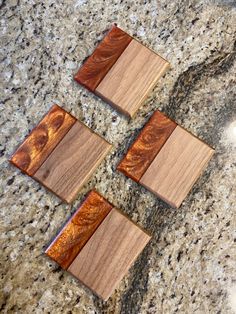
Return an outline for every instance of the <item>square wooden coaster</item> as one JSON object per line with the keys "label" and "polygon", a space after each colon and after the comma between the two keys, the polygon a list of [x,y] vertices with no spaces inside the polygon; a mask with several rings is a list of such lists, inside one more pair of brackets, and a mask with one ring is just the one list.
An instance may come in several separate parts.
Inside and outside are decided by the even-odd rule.
{"label": "square wooden coaster", "polygon": [[86,61],[75,76],[75,80],[80,84],[84,86],[102,98],[113,106],[119,111],[128,116],[132,117],[142,104],[150,91],[151,91],[159,78],[165,73],[169,66],[168,62],[156,53],[149,49],[114,25],[100,44]]}
{"label": "square wooden coaster", "polygon": [[172,206],[178,208],[191,189],[193,185],[198,178],[212,156],[214,152],[212,148],[158,111],[153,114],[153,115],[118,166],[117,169],[129,177],[140,183]]}
{"label": "square wooden coaster", "polygon": [[86,198],[80,207],[69,221],[46,251],[47,255],[67,270],[100,297],[107,301],[120,281],[149,241],[151,237],[144,231],[118,210],[116,209],[100,195],[95,191],[91,191]]}
{"label": "square wooden coaster", "polygon": [[88,180],[109,151],[111,146],[108,142],[95,133],[82,123],[55,104],[48,113],[42,120],[33,130],[9,160],[18,168],[38,181],[62,199],[69,203],[74,200],[79,190]]}

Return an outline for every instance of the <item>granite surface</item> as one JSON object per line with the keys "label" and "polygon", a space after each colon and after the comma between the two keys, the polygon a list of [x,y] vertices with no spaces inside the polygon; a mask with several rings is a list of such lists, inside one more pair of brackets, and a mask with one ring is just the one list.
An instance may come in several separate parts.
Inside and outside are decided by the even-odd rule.
{"label": "granite surface", "polygon": [[[230,0],[170,1],[165,0],[135,1],[130,0],[110,1],[65,0],[61,1],[5,0],[0,2],[1,10],[1,95],[0,116],[1,134],[0,148],[1,266],[1,313],[123,313],[127,314],[150,313],[200,313],[227,314],[236,313],[236,159],[236,103],[235,61],[236,3]],[[152,240],[108,302],[101,301],[43,254],[44,249],[56,234],[61,226],[76,209],[87,191],[94,187],[115,205],[153,234]],[[9,164],[7,160],[18,144],[54,103],[61,105],[114,145],[112,152],[101,165],[87,185],[83,188],[72,206],[66,205],[34,181]],[[216,152],[208,167],[179,209],[173,209],[139,185],[114,170],[126,150],[150,115],[158,108],[214,147]],[[146,102],[133,119],[129,121],[99,99],[75,83],[72,77],[82,62],[93,50],[95,45],[103,36],[104,30],[108,29],[114,22],[170,61],[173,67],[160,81]]]}

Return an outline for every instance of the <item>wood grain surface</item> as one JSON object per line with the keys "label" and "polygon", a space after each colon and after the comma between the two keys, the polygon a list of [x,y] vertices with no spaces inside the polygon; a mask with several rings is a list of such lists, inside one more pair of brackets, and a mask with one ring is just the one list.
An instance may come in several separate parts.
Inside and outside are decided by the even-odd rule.
{"label": "wood grain surface", "polygon": [[64,200],[69,203],[73,201],[82,185],[88,180],[109,151],[111,147],[111,145],[98,135],[93,132],[81,122],[77,121],[76,122],[66,135],[34,175],[34,178],[40,182]]}
{"label": "wood grain surface", "polygon": [[149,241],[151,237],[125,216],[118,210],[113,208],[103,221],[75,259],[69,267],[68,270],[70,272],[99,296],[105,300],[107,300],[112,293],[119,282],[127,272],[130,267],[140,253]]}
{"label": "wood grain surface", "polygon": [[161,150],[157,155],[139,182],[152,191],[172,206],[178,208],[203,170],[207,163],[214,153],[214,150],[206,144],[179,126],[177,126]]}
{"label": "wood grain surface", "polygon": [[56,105],[54,105],[41,121],[31,132],[25,140],[11,157],[10,162],[24,172],[31,176],[36,172],[53,150],[66,134],[74,124],[76,121],[76,119],[60,107]]}
{"label": "wood grain surface", "polygon": [[72,217],[67,223],[58,235],[45,252],[49,257],[59,264],[62,268],[67,269],[72,262],[81,250],[100,224],[110,211],[114,207],[99,194],[95,191],[91,191],[87,196],[84,201],[80,206]]}
{"label": "wood grain surface", "polygon": [[114,25],[89,58],[85,62],[78,72],[74,77],[77,82],[93,92],[117,60],[125,49],[132,39],[129,35]]}
{"label": "wood grain surface", "polygon": [[169,63],[161,57],[137,41],[133,39],[124,51],[120,57],[100,83],[94,92],[112,105],[118,110],[127,115],[132,117],[141,105],[160,77],[165,72],[169,66]]}
{"label": "wood grain surface", "polygon": [[125,156],[118,165],[117,169],[132,179],[138,182],[162,147],[176,127],[178,125],[159,111],[156,111],[151,117],[144,127],[141,131],[136,139],[129,149]]}

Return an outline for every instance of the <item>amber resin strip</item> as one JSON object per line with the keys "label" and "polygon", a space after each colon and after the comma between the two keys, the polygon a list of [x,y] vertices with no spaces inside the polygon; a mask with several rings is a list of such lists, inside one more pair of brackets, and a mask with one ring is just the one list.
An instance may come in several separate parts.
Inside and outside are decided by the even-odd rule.
{"label": "amber resin strip", "polygon": [[45,252],[49,257],[59,264],[62,268],[67,269],[84,246],[107,215],[111,210],[114,207],[100,195],[95,191],[91,191],[88,195],[85,200],[81,205],[56,238],[48,248]]}
{"label": "amber resin strip", "polygon": [[37,171],[53,150],[70,129],[76,121],[76,119],[57,105],[54,105],[51,109],[41,121],[31,132],[25,140],[11,157],[10,162],[24,172],[31,176]]}
{"label": "amber resin strip", "polygon": [[94,92],[96,88],[114,64],[131,41],[132,37],[114,25],[89,58],[85,62],[78,72],[74,77],[77,82],[85,87],[91,91]]}
{"label": "amber resin strip", "polygon": [[129,149],[122,161],[118,165],[117,169],[125,174],[125,175],[138,182],[162,147],[176,127],[178,125],[159,111],[156,111],[144,127],[140,133],[135,141]]}

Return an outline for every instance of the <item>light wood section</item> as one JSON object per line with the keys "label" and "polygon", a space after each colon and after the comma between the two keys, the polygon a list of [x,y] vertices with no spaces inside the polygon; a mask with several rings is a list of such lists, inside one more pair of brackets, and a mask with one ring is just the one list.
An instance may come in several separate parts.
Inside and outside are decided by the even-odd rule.
{"label": "light wood section", "polygon": [[31,176],[35,173],[46,159],[61,140],[74,124],[76,121],[76,119],[60,107],[57,105],[53,105],[49,112],[48,112],[40,122],[31,132],[13,155],[10,160],[10,162],[20,169],[23,172]]}
{"label": "light wood section", "polygon": [[40,182],[68,203],[73,201],[82,185],[89,179],[95,170],[111,148],[111,145],[99,136],[93,132],[81,122],[77,121],[66,135],[34,175],[34,178]]}
{"label": "light wood section", "polygon": [[143,249],[150,239],[150,236],[115,208],[113,208],[75,259],[68,269],[71,273],[99,296],[106,300],[110,297],[119,282],[127,272],[131,265]]}
{"label": "light wood section", "polygon": [[165,201],[174,207],[179,207],[211,157],[215,151],[212,148],[179,126],[177,126],[170,136],[145,173],[139,182],[156,194]]}
{"label": "light wood section", "polygon": [[111,104],[118,110],[129,116],[133,116],[147,96],[161,75],[166,71],[169,66],[169,63],[158,55],[137,41],[133,39],[107,74],[96,88],[95,93]]}
{"label": "light wood section", "polygon": [[95,191],[92,190],[87,196],[84,201],[79,207],[75,213],[63,228],[58,235],[50,245],[45,252],[49,257],[59,264],[62,268],[67,269],[71,263],[78,254],[100,224],[113,207],[113,206],[99,194]]}

